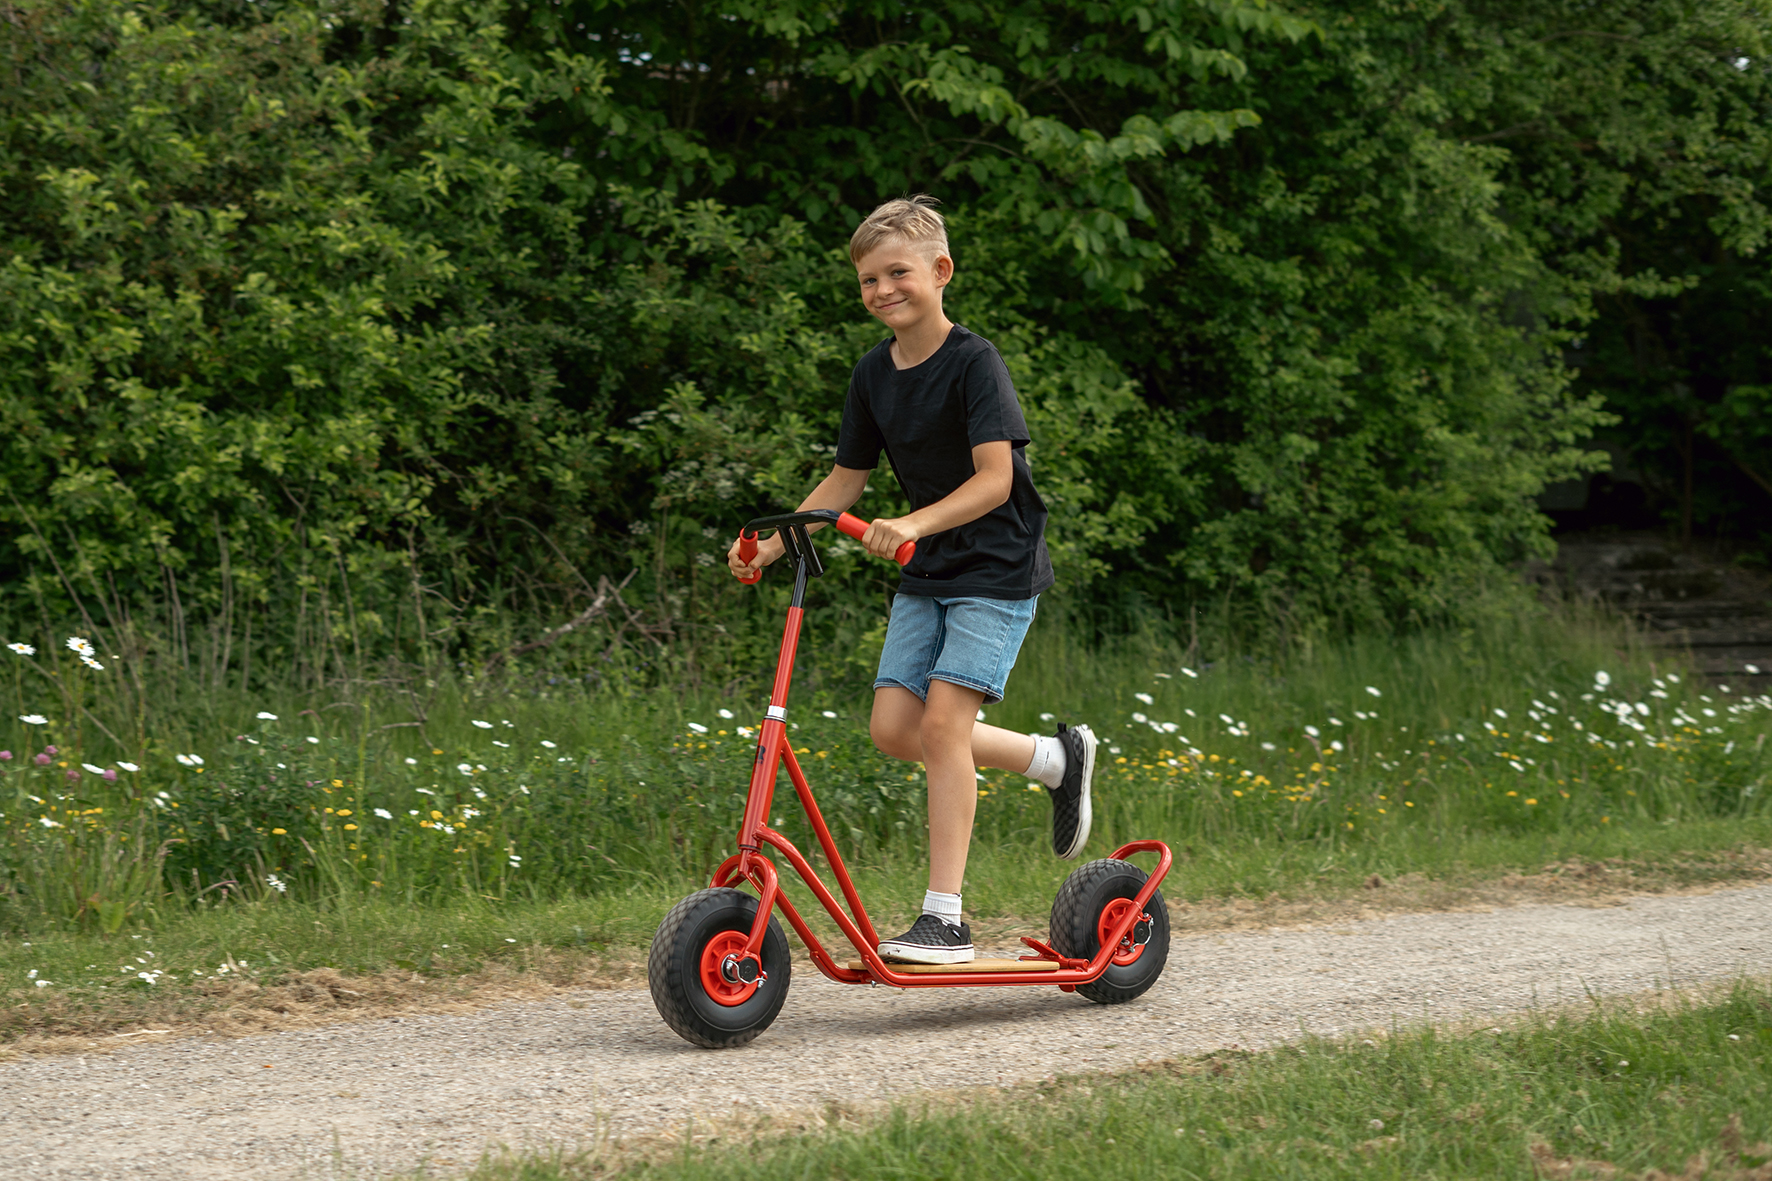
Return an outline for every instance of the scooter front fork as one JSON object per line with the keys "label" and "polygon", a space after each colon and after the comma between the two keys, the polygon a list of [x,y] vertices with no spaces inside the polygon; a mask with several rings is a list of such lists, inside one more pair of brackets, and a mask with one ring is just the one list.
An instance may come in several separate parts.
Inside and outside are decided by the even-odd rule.
{"label": "scooter front fork", "polygon": [[741,853],[728,858],[715,872],[711,882],[717,887],[728,886],[739,880],[749,881],[759,892],[758,908],[743,952],[737,959],[740,970],[746,961],[752,961],[761,972],[761,948],[779,893],[779,879],[774,865],[767,859],[760,856]]}

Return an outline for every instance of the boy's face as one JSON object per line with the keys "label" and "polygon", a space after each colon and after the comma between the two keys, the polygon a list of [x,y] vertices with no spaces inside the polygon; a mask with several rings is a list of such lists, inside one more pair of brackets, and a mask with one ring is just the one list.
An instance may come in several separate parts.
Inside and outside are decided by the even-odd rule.
{"label": "boy's face", "polygon": [[904,241],[887,240],[856,263],[861,299],[868,310],[896,333],[912,328],[930,316],[941,314],[943,289],[953,275],[953,260],[944,253],[929,257],[924,250]]}

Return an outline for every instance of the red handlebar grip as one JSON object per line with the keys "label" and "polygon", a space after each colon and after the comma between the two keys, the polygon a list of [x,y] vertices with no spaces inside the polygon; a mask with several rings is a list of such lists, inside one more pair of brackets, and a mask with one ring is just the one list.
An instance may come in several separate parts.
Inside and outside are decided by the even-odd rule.
{"label": "red handlebar grip", "polygon": [[[742,529],[738,547],[738,555],[741,561],[748,563],[756,556],[758,548],[757,538],[754,533],[746,534]],[[759,568],[748,577],[740,577],[739,581],[746,584],[753,584],[760,580],[762,572]]]}
{"label": "red handlebar grip", "polygon": [[[846,512],[840,514],[836,524],[839,530],[859,540],[865,533],[868,524],[851,514]],[[895,559],[900,566],[906,565],[914,557],[916,546],[915,541],[907,541],[896,550]]]}

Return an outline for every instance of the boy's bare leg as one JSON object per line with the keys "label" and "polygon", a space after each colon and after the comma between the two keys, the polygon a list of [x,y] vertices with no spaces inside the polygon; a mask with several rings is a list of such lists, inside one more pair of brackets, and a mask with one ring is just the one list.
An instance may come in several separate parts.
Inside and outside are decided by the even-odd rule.
{"label": "boy's bare leg", "polygon": [[[913,762],[924,761],[921,733],[926,706],[913,692],[900,687],[888,686],[876,690],[870,728],[872,739],[882,752],[892,757]],[[1030,736],[972,720],[971,757],[975,766],[1001,769],[1020,774],[1027,769],[1035,753],[1035,740]],[[947,682],[931,682],[930,693],[933,701],[937,685],[956,690],[961,687]],[[965,716],[975,720],[978,708],[976,704]],[[984,695],[974,694],[981,706]]]}
{"label": "boy's bare leg", "polygon": [[931,681],[920,730],[923,760],[928,778],[928,813],[930,858],[929,889],[940,893],[961,894],[977,801],[973,738],[976,714],[984,699],[983,692],[942,681]]}

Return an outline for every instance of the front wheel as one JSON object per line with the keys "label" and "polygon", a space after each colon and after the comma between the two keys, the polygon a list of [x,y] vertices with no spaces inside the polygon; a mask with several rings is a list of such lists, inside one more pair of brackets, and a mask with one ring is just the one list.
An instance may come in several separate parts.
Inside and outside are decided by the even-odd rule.
{"label": "front wheel", "polygon": [[[1122,915],[1130,908],[1149,875],[1131,863],[1115,859],[1100,859],[1081,866],[1066,879],[1053,904],[1050,921],[1050,945],[1063,956],[1091,960]],[[1136,999],[1155,983],[1165,966],[1169,945],[1169,922],[1162,896],[1157,890],[1113,956],[1104,974],[1092,983],[1077,985],[1077,992],[1096,1003],[1113,1004]]]}
{"label": "front wheel", "polygon": [[730,1048],[749,1043],[771,1024],[782,1008],[791,977],[791,960],[786,937],[778,920],[772,914],[760,950],[762,972],[748,980],[732,969],[733,958],[742,956],[758,906],[757,898],[732,888],[709,888],[686,897],[667,914],[654,937],[648,960],[649,988],[656,1007],[668,1026],[690,1043],[706,1048]]}

